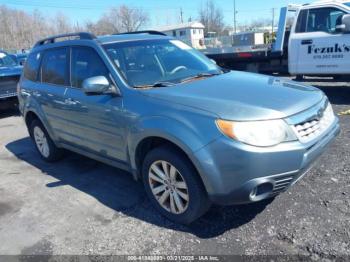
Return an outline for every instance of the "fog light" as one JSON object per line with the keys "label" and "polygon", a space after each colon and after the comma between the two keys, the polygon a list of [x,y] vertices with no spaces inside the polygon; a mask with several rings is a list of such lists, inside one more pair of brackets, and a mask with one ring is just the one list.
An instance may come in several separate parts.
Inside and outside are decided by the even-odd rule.
{"label": "fog light", "polygon": [[273,184],[269,183],[264,183],[260,185],[257,188],[256,196],[262,195],[265,194],[269,194],[273,189]]}
{"label": "fog light", "polygon": [[252,190],[249,196],[251,200],[259,200],[263,199],[269,195],[272,192],[273,188],[273,184],[268,182],[266,183],[264,183],[257,186]]}
{"label": "fog light", "polygon": [[251,191],[250,196],[250,198],[253,199],[256,197],[257,191],[257,187],[256,187]]}

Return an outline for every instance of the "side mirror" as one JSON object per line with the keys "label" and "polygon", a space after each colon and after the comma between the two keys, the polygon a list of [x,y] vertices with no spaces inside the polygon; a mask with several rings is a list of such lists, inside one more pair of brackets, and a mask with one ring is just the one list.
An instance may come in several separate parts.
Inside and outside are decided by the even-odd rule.
{"label": "side mirror", "polygon": [[91,77],[84,80],[82,84],[83,91],[88,95],[95,95],[110,94],[114,94],[118,93],[116,91],[105,76],[94,76],[96,77]]}
{"label": "side mirror", "polygon": [[342,16],[340,20],[341,20],[341,24],[337,25],[336,26],[336,30],[337,32],[350,33],[350,14],[346,14]]}

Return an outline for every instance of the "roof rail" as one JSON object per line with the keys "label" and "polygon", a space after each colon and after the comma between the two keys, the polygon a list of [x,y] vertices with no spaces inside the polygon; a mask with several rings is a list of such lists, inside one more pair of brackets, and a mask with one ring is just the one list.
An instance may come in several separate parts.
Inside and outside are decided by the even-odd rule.
{"label": "roof rail", "polygon": [[143,31],[139,31],[129,32],[114,34],[117,35],[132,34],[146,34],[155,35],[168,36],[165,33],[153,30],[145,30]]}
{"label": "roof rail", "polygon": [[40,40],[33,46],[35,47],[51,43],[55,43],[56,42],[55,40],[60,38],[71,37],[77,37],[80,39],[92,40],[96,38],[96,36],[90,33],[86,32],[79,32],[75,33],[71,33],[56,35],[46,38]]}

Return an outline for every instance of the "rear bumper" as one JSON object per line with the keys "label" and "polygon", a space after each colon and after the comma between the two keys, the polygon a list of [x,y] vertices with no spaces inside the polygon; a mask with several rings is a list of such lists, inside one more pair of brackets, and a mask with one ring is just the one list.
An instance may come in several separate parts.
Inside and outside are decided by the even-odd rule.
{"label": "rear bumper", "polygon": [[339,123],[337,119],[328,132],[315,143],[311,145],[306,146],[297,141],[282,144],[272,148],[257,148],[242,144],[224,137],[210,144],[196,153],[195,157],[198,161],[197,165],[200,173],[205,185],[209,196],[213,203],[224,205],[241,204],[255,202],[272,197],[286,190],[304,176],[318,157],[324,152],[329,144],[333,141],[340,131]]}

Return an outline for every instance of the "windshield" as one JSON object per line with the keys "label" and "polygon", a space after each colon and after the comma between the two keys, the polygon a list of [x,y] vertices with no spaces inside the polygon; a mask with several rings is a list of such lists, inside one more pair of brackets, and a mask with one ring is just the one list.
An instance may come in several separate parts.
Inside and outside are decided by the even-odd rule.
{"label": "windshield", "polygon": [[110,58],[122,73],[125,78],[130,85],[135,87],[156,85],[156,83],[177,84],[191,77],[213,75],[222,73],[222,70],[213,62],[201,53],[180,41],[164,39],[165,40],[147,40],[139,41],[108,44],[104,46]]}
{"label": "windshield", "polygon": [[350,7],[350,2],[346,2],[346,3],[343,4],[346,5]]}
{"label": "windshield", "polygon": [[5,53],[0,52],[0,67],[5,67],[16,66],[17,64],[15,60],[10,56]]}

